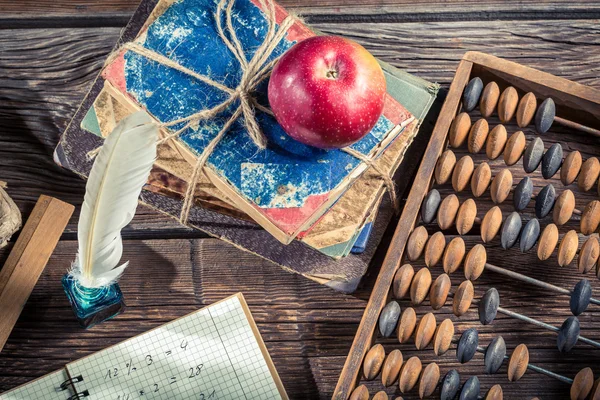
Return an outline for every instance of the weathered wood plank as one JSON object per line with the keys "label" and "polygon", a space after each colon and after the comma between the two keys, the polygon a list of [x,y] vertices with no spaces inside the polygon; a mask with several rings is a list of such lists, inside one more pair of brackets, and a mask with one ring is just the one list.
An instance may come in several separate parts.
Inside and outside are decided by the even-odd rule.
{"label": "weathered wood plank", "polygon": [[[488,0],[484,1],[468,0],[428,0],[424,1],[410,0],[352,0],[348,1],[336,0],[306,0],[301,3],[291,0],[280,0],[278,3],[290,10],[303,15],[310,21],[341,21],[356,20],[364,22],[369,20],[374,21],[417,22],[514,19],[590,19],[600,11],[600,5],[593,0],[586,0],[575,3],[562,0],[547,0],[535,2]],[[40,22],[46,27],[59,22],[66,26],[123,26],[139,4],[139,0],[108,0],[94,1],[88,0],[32,1],[12,2],[8,0],[0,0],[0,7],[3,11],[0,20],[5,26],[16,25],[38,27]]]}

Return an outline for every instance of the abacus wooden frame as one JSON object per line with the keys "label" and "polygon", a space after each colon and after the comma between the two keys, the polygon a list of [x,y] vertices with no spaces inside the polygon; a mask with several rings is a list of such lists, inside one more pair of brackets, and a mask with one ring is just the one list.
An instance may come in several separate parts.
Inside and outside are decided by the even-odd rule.
{"label": "abacus wooden frame", "polygon": [[497,82],[502,90],[508,86],[514,86],[521,96],[528,92],[534,92],[539,100],[551,96],[556,104],[556,114],[567,119],[595,128],[600,128],[600,91],[535,69],[479,52],[466,52],[460,62],[441,110],[395,231],[348,355],[341,373],[332,398],[336,400],[347,400],[356,385],[364,357],[375,339],[377,322],[380,312],[387,302],[394,275],[401,264],[405,247],[409,236],[416,224],[423,199],[431,186],[433,174],[437,160],[447,145],[447,136],[452,120],[460,109],[463,89],[472,77],[479,76],[485,83],[493,80]]}

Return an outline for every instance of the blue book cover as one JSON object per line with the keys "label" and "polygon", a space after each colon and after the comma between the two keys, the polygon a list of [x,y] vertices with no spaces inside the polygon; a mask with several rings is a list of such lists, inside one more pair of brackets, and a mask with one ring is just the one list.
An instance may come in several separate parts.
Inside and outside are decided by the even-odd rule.
{"label": "blue book cover", "polygon": [[[282,242],[287,243],[314,223],[365,170],[367,165],[343,151],[324,151],[301,144],[288,137],[274,119],[267,114],[257,111],[257,120],[268,141],[268,147],[261,151],[253,142],[239,119],[210,154],[205,170],[210,180],[242,210]],[[217,34],[214,18],[217,3],[212,0],[180,0],[167,7],[136,39],[136,43],[166,57],[191,70],[232,88],[237,86],[242,73],[237,60]],[[103,76],[138,107],[146,109],[160,122],[167,122],[190,115],[221,103],[227,98],[227,94],[190,76],[131,51],[122,51],[105,70]],[[403,126],[410,120],[411,114],[391,97],[387,96],[384,114],[370,133],[351,147],[364,155],[377,158],[401,131]],[[258,5],[249,0],[237,0],[234,5],[233,26],[249,60],[262,42],[268,27],[265,15]],[[201,153],[229,118],[235,108],[235,104],[217,117],[184,131],[176,141],[176,145],[190,162]],[[278,45],[270,58],[277,57],[299,41],[314,34],[298,21]],[[268,82],[264,81],[257,89],[256,99],[267,106],[266,91]],[[280,23],[287,14],[278,6],[277,19]]]}

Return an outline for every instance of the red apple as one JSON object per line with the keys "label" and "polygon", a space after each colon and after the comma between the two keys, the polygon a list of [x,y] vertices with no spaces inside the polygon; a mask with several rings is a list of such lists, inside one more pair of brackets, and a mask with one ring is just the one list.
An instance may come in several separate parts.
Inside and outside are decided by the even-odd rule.
{"label": "red apple", "polygon": [[284,54],[273,69],[268,88],[268,100],[277,120],[287,134],[296,140],[305,144],[324,149],[341,148],[356,142],[370,132],[383,112],[386,84],[383,72],[376,60],[365,48],[350,40],[335,36],[317,36],[305,40],[295,45]]}

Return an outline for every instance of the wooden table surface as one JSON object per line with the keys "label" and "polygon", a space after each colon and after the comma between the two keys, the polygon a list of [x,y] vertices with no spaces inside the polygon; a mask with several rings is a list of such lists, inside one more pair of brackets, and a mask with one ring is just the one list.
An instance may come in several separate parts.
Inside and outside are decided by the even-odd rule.
{"label": "wooden table surface", "polygon": [[[76,250],[77,210],[32,294],[0,357],[0,392],[57,369],[71,361],[111,345],[236,292],[243,291],[290,398],[330,398],[332,394],[377,273],[377,265],[373,265],[358,291],[351,295],[341,294],[307,279],[286,272],[268,262],[183,226],[151,209],[140,207],[132,224],[125,231],[124,257],[132,263],[121,283],[128,306],[126,313],[88,331],[78,328],[59,281],[73,260]],[[466,50],[478,50],[515,61],[600,89],[600,6],[599,2],[466,0],[305,0],[301,1],[285,0],[281,4],[304,15],[307,22],[326,33],[341,34],[356,40],[378,57],[409,72],[448,87],[459,59]],[[8,181],[8,189],[26,218],[40,194],[48,194],[79,206],[83,197],[85,182],[52,163],[53,149],[136,6],[136,0],[0,0],[0,180]],[[572,377],[580,368],[591,365],[600,377],[600,352],[580,344],[566,357],[555,350],[555,335],[504,318],[484,332],[503,335],[510,349],[522,342],[530,345],[532,362]],[[492,275],[483,284],[498,284],[502,295],[509,294],[509,308],[557,325],[569,315],[566,299]],[[531,372],[516,384],[507,382],[504,366],[501,375],[484,376],[481,356],[471,362],[458,368],[463,376],[478,375],[482,383],[482,394],[494,383],[501,383],[507,398],[568,398],[568,386]],[[535,275],[569,288],[581,277],[572,271],[541,264],[535,270]],[[600,341],[600,311],[592,309],[580,317],[583,335]],[[461,320],[460,330],[478,325],[476,312],[471,312]],[[442,373],[457,366],[451,353],[439,361]],[[515,250],[509,260],[516,264],[531,263],[535,256],[520,257]],[[435,360],[432,350],[419,353],[425,363]],[[402,345],[405,358],[416,353],[412,345]],[[0,251],[0,263],[5,261],[12,245]],[[498,249],[492,249],[490,257],[507,259]],[[600,295],[600,281],[593,279],[594,294]],[[426,142],[427,137],[420,137],[416,147]],[[389,389],[390,395],[399,393],[397,389]],[[592,154],[595,144],[587,143]],[[414,392],[404,398],[417,398]]]}

